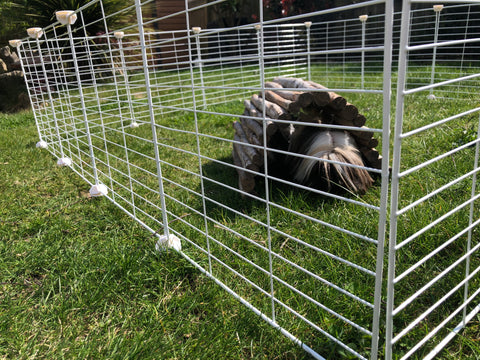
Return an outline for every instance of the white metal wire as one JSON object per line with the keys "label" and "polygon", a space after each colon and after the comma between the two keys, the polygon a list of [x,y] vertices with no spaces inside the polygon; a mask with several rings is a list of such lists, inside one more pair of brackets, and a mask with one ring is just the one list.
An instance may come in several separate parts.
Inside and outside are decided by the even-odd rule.
{"label": "white metal wire", "polygon": [[[149,4],[136,0],[135,4],[115,14],[104,14],[102,0],[96,0],[75,11],[76,23],[64,26],[57,22],[42,30],[42,36],[23,39],[18,49],[40,139],[52,154],[91,185],[105,185],[109,192],[104,195],[156,237],[174,235],[181,240],[183,257],[255,313],[318,360],[334,351],[363,359],[424,357],[428,360],[440,352],[479,311],[479,196],[477,187],[480,123],[478,103],[480,1],[445,1],[440,9],[434,1],[403,1],[402,13],[393,12],[393,1],[375,0],[288,17],[267,18],[260,0],[258,21],[228,28],[200,28],[197,16],[199,10],[208,12],[222,0],[183,9],[158,18],[150,17]],[[255,94],[265,95],[265,82],[278,76],[310,79],[327,87],[316,91],[335,91],[360,108],[366,117],[369,130],[380,142],[382,169],[367,168],[379,178],[365,196],[319,190],[290,182],[269,168],[268,154],[288,155],[287,151],[250,144],[264,154],[264,171],[244,169],[257,177],[256,193],[239,191],[230,149],[236,144],[230,124],[243,114],[243,101]],[[115,15],[130,14],[136,22],[122,28],[113,28]],[[167,31],[158,26],[174,18],[186,24],[184,29]],[[355,131],[356,127],[298,122],[297,125]],[[266,144],[266,107],[254,118],[262,123]],[[84,9],[99,6],[97,19],[87,18]],[[288,125],[290,120],[275,120]]]}

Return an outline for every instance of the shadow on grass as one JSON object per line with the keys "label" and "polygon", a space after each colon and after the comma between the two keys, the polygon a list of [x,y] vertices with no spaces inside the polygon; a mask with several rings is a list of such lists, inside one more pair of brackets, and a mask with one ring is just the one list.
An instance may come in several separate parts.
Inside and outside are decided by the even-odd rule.
{"label": "shadow on grass", "polygon": [[[265,211],[266,193],[265,179],[261,176],[256,176],[255,196],[242,195],[238,189],[238,176],[235,169],[225,165],[219,162],[233,164],[232,157],[225,157],[216,162],[209,162],[203,165],[203,175],[210,180],[205,180],[204,184],[205,188],[205,193],[208,198],[207,203],[207,214],[213,218],[217,218],[220,216],[224,220],[227,216],[231,222],[237,216],[236,212],[248,215],[258,211]],[[268,200],[282,206],[301,212],[306,203],[310,209],[315,208],[325,207],[325,205],[333,204],[338,201],[334,198],[296,187],[277,180],[269,180],[268,185]],[[281,179],[283,174],[277,169],[271,171],[273,176],[277,177]]]}

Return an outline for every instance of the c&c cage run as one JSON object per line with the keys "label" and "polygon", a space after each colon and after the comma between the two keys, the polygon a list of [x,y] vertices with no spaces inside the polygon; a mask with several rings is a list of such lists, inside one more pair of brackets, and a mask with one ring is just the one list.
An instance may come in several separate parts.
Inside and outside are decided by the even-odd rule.
{"label": "c&c cage run", "polygon": [[[183,9],[152,18],[152,2],[139,0],[116,14],[105,14],[101,0],[95,0],[76,10],[56,13],[58,21],[45,28],[28,28],[29,38],[11,41],[20,57],[40,139],[38,147],[48,149],[60,165],[69,167],[92,186],[91,195],[106,197],[153,234],[171,246],[217,284],[315,358],[335,354],[366,359],[434,358],[470,322],[479,320],[479,192],[476,187],[479,150],[479,49],[480,1],[387,1],[337,2],[338,7],[315,9],[295,16],[276,15],[260,1],[250,3],[256,14],[231,23],[241,24],[222,28],[214,15],[223,1],[186,1]],[[290,155],[268,145],[266,138],[269,125],[287,128],[302,126],[313,131],[333,130],[368,133],[379,156],[379,167],[366,166],[375,183],[364,195],[315,189],[285,179],[267,160],[273,155]],[[362,128],[344,124],[272,118],[264,102],[255,114],[246,114],[260,126],[264,137],[249,145],[235,138],[232,124],[244,115],[246,101],[254,95],[265,100],[266,92],[335,93],[354,105],[366,120]],[[232,147],[252,148],[263,160],[255,167],[242,167],[232,157]],[[265,85],[279,78],[293,78],[322,85],[315,88],[300,86],[276,89]],[[253,192],[240,189],[238,185],[239,171],[256,180]],[[186,26],[179,30],[162,30],[163,24],[174,19]],[[95,19],[86,16],[93,8],[99,16]],[[126,25],[115,21],[121,17],[129,19]]]}

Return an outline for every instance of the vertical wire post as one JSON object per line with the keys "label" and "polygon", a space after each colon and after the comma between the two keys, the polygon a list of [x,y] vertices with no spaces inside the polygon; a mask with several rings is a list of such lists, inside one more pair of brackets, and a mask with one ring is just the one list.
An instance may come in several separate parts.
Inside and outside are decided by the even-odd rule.
{"label": "vertical wire post", "polygon": [[147,98],[149,109],[149,113],[152,135],[152,140],[157,171],[160,201],[162,212],[162,218],[164,235],[168,240],[170,236],[168,225],[168,222],[163,181],[163,177],[158,146],[159,146],[157,134],[157,126],[156,126],[150,79],[150,75],[148,67],[148,59],[146,51],[145,35],[144,30],[143,18],[141,4],[140,0],[135,0],[135,4],[140,44],[142,55],[143,73],[144,73]]}
{"label": "vertical wire post", "polygon": [[[123,73],[124,83],[130,115],[129,119],[131,128],[136,128],[140,125],[136,122],[134,113],[132,97],[124,55],[123,46],[124,31],[115,31],[114,36],[117,40],[121,62],[121,69]],[[121,118],[121,122],[120,126],[125,153],[125,159],[127,166],[127,173],[129,181],[129,187],[131,195],[132,214],[136,220],[136,214],[135,197],[133,187],[127,143],[125,130],[124,119],[121,107],[119,105],[119,113]],[[112,64],[113,78],[116,91],[117,99],[119,99],[118,84],[116,78],[116,74],[114,64],[114,58],[110,50],[110,59]],[[120,100],[118,100],[118,101],[120,105]]]}
{"label": "vertical wire post", "polygon": [[[28,74],[25,70],[21,52],[22,41],[18,39],[9,40],[9,45],[12,47],[17,49],[17,54],[19,58],[22,72],[24,74]],[[44,141],[42,132],[40,130],[39,122],[37,116],[37,112],[33,111],[35,122],[37,129],[39,140],[36,144],[36,147],[39,148],[44,149],[48,147],[47,141]],[[29,83],[25,78],[25,82],[29,99],[32,99],[31,89],[30,88]]]}
{"label": "vertical wire post", "polygon": [[378,354],[380,327],[380,320],[382,301],[383,275],[387,219],[388,210],[389,170],[390,133],[391,113],[391,76],[392,62],[393,40],[393,29],[394,15],[393,2],[385,1],[384,50],[383,75],[383,98],[382,151],[383,157],[382,161],[380,206],[377,239],[378,237],[377,251],[374,302],[371,350],[370,358],[373,360],[378,359]]}
{"label": "vertical wire post", "polygon": [[329,78],[328,63],[329,59],[328,61],[329,40],[328,42],[329,34],[329,24],[327,21],[326,25],[325,34],[325,49],[326,53],[325,58],[325,78],[326,84],[325,84],[328,88]]}
{"label": "vertical wire post", "polygon": [[[211,247],[207,214],[207,209],[203,168],[201,155],[200,134],[198,119],[197,103],[194,80],[194,73],[192,53],[192,42],[190,32],[187,32],[187,42],[189,55],[190,71],[190,80],[192,95],[192,104],[195,128],[195,138],[200,181],[200,188],[202,204],[202,213],[204,224],[204,232],[207,250],[208,264],[208,269],[207,274],[213,276],[212,257]],[[201,79],[203,100],[205,106],[206,106],[205,99],[205,95],[203,85],[203,79],[202,66],[200,54],[199,39],[200,27],[193,27],[192,30],[196,40],[196,45],[198,53],[199,66]],[[186,13],[185,13],[187,29],[190,29],[190,24],[189,1],[185,0],[185,5]]]}
{"label": "vertical wire post", "polygon": [[[59,129],[56,112],[50,86],[49,78],[47,74],[45,63],[39,40],[42,35],[35,37],[37,46],[43,74],[44,81],[47,92],[49,104],[52,114],[55,130],[58,141],[61,159],[65,158],[63,147],[62,140]],[[63,166],[63,161],[62,164]]]}
{"label": "vertical wire post", "polygon": [[[70,90],[68,86],[67,76],[65,66],[65,62],[63,59],[62,46],[61,48],[59,37],[57,33],[56,26],[52,28],[53,34],[52,49],[56,49],[56,56],[59,60],[56,70],[54,71],[54,75],[57,87],[61,87],[58,90],[59,102],[60,110],[63,116],[63,131],[65,135],[76,140],[76,148],[78,152],[77,157],[81,159],[78,135],[78,131],[74,117],[72,101],[70,94]],[[72,145],[71,141],[67,141],[65,146],[68,150],[70,157],[65,157],[71,159],[72,159],[74,154],[72,150]],[[76,164],[81,170],[82,174],[84,173],[82,161],[78,161]],[[67,119],[70,119],[70,123],[67,125]],[[74,130],[69,130],[69,126],[73,129]]]}
{"label": "vertical wire post", "polygon": [[[48,97],[49,105],[51,108],[55,130],[58,140],[60,153],[60,157],[57,163],[60,166],[67,166],[71,165],[71,159],[67,159],[64,154],[63,146],[62,141],[59,130],[56,113],[54,105],[47,73],[39,39],[43,36],[43,30],[40,28],[30,28],[26,30],[28,34],[31,38],[35,39],[38,50],[43,76]],[[41,147],[45,144],[41,143],[40,142],[39,147]]]}
{"label": "vertical wire post", "polygon": [[82,87],[82,82],[75,47],[71,25],[75,23],[77,19],[77,15],[73,11],[65,10],[56,12],[57,19],[61,24],[66,25],[68,35],[70,44],[78,89],[86,135],[93,175],[94,179],[94,183],[90,193],[93,196],[97,196],[106,195],[107,189],[105,185],[99,183],[98,174],[91,136],[88,120],[88,117],[86,108],[85,99]]}
{"label": "vertical wire post", "polygon": [[200,82],[202,94],[203,103],[203,107],[206,107],[206,100],[204,83],[203,72],[203,64],[201,54],[201,50],[200,37],[201,27],[193,27],[192,30],[195,37],[197,53],[197,65],[199,70]]}
{"label": "vertical wire post", "polygon": [[255,26],[254,24],[254,28],[256,32],[257,44],[257,50],[258,50],[257,54],[260,58],[261,53],[260,44],[260,32],[261,26],[260,24],[256,24]]}
{"label": "vertical wire post", "polygon": [[[57,126],[59,130],[58,134],[60,134],[61,127],[60,122],[62,119],[65,124],[65,115],[63,111],[63,100],[61,99],[59,87],[61,82],[58,79],[57,71],[58,67],[58,61],[51,61],[51,65],[52,67],[49,82],[54,84],[54,88],[57,93],[56,103],[61,106],[55,106],[56,111],[55,118],[56,116]],[[51,60],[55,55],[56,50],[54,46],[55,42],[53,39],[56,39],[56,33],[54,30],[53,35],[54,35],[52,41],[48,41],[47,38],[45,42],[47,52]],[[65,140],[61,139],[62,150],[65,154],[65,147],[67,147],[62,143],[66,142],[69,145],[68,137],[69,139],[69,134],[66,130],[63,134]],[[60,156],[65,157],[65,155]]]}
{"label": "vertical wire post", "polygon": [[[275,293],[273,279],[273,262],[272,255],[271,232],[270,196],[268,176],[268,164],[266,130],[267,123],[266,122],[266,112],[265,103],[263,103],[262,110],[262,116],[264,156],[265,195],[266,218],[267,234],[267,239],[269,262],[270,289],[271,307],[271,319],[275,324],[276,322]],[[255,29],[257,33],[258,59],[260,74],[260,83],[262,98],[265,99],[265,66],[264,49],[263,14],[263,9],[260,1],[260,24],[255,24]]]}
{"label": "vertical wire post", "polygon": [[[478,141],[475,146],[474,171],[472,178],[471,198],[473,198],[476,194],[477,171],[479,163],[480,150],[480,146]],[[474,202],[471,202],[469,212],[469,229],[467,235],[467,247],[465,251],[466,253],[470,253],[471,248],[472,236],[472,226],[474,219]],[[468,279],[470,272],[470,260],[471,256],[470,255],[466,258],[465,269],[465,278]],[[469,287],[469,281],[466,281],[464,288],[464,303],[466,303],[468,299]],[[465,328],[467,321],[467,308],[466,305],[463,309],[462,320],[463,325]],[[477,129],[477,138],[480,138],[480,116],[479,121]]]}
{"label": "vertical wire post", "polygon": [[[98,109],[103,143],[104,143],[105,159],[105,163],[107,167],[108,171],[108,178],[110,181],[110,187],[112,190],[114,184],[113,180],[109,154],[108,149],[105,126],[101,109],[100,98],[94,65],[93,60],[93,55],[90,46],[88,35],[85,27],[83,27],[85,38],[85,46],[87,50],[88,61],[92,80],[93,87]],[[96,183],[92,187],[90,190],[90,196],[99,196],[106,195],[108,191],[105,185]],[[83,25],[85,22],[83,16],[83,12],[79,12]],[[112,192],[112,197],[115,201],[115,192]],[[108,30],[105,26],[105,34],[108,34]],[[102,16],[105,17],[105,15],[102,8]]]}
{"label": "vertical wire post", "polygon": [[[122,31],[116,31],[113,36],[117,39],[117,43],[119,48],[119,53],[121,64],[121,68],[123,73],[123,77],[127,99],[130,115],[130,121],[131,121],[129,126],[132,128],[136,128],[140,125],[134,119],[133,101],[132,99],[130,86],[128,78],[127,69],[125,61],[125,58],[123,46],[123,42],[124,32]],[[115,78],[115,72],[114,75]],[[123,129],[123,123],[122,126]]]}
{"label": "vertical wire post", "polygon": [[359,18],[361,25],[362,30],[361,31],[361,49],[362,47],[361,56],[361,89],[364,89],[364,82],[365,62],[365,49],[364,51],[365,45],[366,26],[366,22],[368,18],[368,15],[360,15]]}
{"label": "vertical wire post", "polygon": [[[430,85],[433,85],[435,76],[436,59],[437,47],[436,45],[438,41],[438,37],[440,20],[440,14],[443,9],[444,5],[435,5],[434,4],[433,9],[435,13],[435,21],[434,42],[435,46],[433,48],[432,63],[431,70],[431,74]],[[428,96],[429,99],[435,99],[435,95],[433,93],[433,88],[430,89],[430,93]]]}
{"label": "vertical wire post", "polygon": [[[345,84],[345,80],[346,76],[345,71],[345,67],[346,57],[345,52],[342,52],[342,76],[343,84]],[[344,20],[343,23],[343,41],[342,48],[345,49],[346,49],[347,44],[346,43],[346,35],[347,29],[346,20]]]}
{"label": "vertical wire post", "polygon": [[307,50],[307,77],[310,82],[311,80],[311,58],[310,54],[311,50],[311,40],[310,31],[312,23],[311,21],[306,21],[308,22],[304,22],[304,24],[306,28],[306,32]]}
{"label": "vertical wire post", "polygon": [[[471,10],[471,5],[468,5],[468,8],[467,17],[465,21],[465,27],[464,36],[464,40],[467,40],[468,33],[470,20]],[[464,61],[466,48],[467,43],[464,43],[463,46],[461,59],[460,64],[460,70],[463,70]]]}
{"label": "vertical wire post", "polygon": [[385,346],[385,360],[391,360],[393,356],[393,328],[394,308],[396,253],[398,222],[397,212],[398,213],[401,154],[403,122],[404,113],[405,91],[407,64],[411,9],[411,2],[406,0],[403,4],[401,20],[398,62],[397,90],[396,95],[393,143],[390,200],[390,214],[389,225],[390,223],[388,250],[387,296],[386,313]]}

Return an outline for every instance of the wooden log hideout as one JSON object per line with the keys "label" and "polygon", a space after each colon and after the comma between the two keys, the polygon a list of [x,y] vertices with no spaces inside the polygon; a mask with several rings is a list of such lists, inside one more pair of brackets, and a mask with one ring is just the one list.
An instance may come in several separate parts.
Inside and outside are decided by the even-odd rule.
{"label": "wooden log hideout", "polygon": [[[235,132],[232,152],[234,163],[237,167],[240,189],[248,193],[254,193],[256,176],[264,172],[264,154],[267,153],[267,164],[269,174],[313,188],[329,191],[349,191],[362,194],[372,185],[373,180],[366,168],[381,169],[381,157],[375,148],[379,141],[373,137],[373,132],[365,126],[366,119],[353,104],[348,103],[343,96],[327,90],[323,85],[297,78],[275,78],[272,82],[265,82],[265,91],[254,95],[248,100],[244,101],[245,111],[233,125]],[[315,124],[349,126],[350,130],[332,126],[315,126]],[[266,152],[264,145],[266,141]]]}

